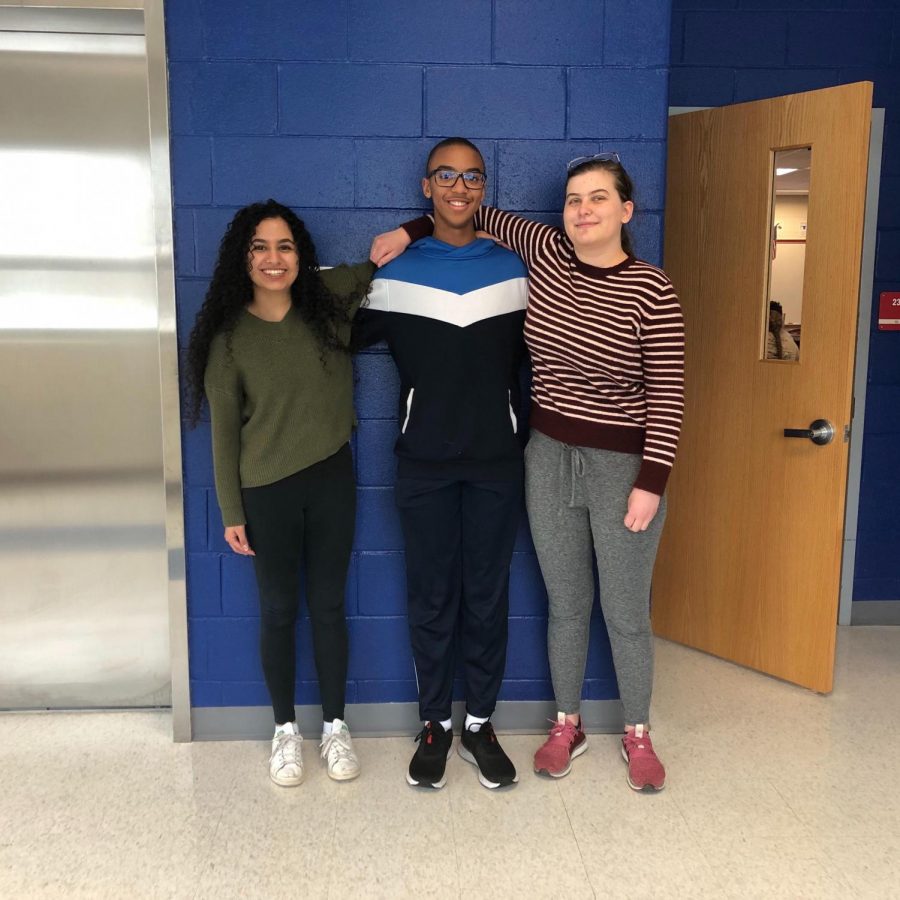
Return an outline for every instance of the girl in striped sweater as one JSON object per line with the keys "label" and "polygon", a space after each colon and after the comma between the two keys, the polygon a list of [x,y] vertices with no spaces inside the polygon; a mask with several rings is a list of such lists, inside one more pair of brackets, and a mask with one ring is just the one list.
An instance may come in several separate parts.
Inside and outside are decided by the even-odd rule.
{"label": "girl in striped sweater", "polygon": [[[526,453],[526,500],[535,547],[549,597],[548,649],[558,716],[545,743],[535,753],[534,771],[561,778],[587,746],[579,714],[594,594],[591,551],[597,556],[601,606],[607,626],[626,722],[621,752],[628,766],[628,784],[636,790],[660,790],[666,775],[649,738],[649,711],[653,670],[653,651],[649,612],[650,581],[665,514],[664,488],[673,463],[683,414],[684,335],[681,311],[672,285],[663,271],[634,257],[626,225],[634,215],[633,183],[615,153],[576,159],[569,163],[562,230],[485,206],[474,223],[509,246],[523,258],[529,268],[529,293],[525,332],[533,368],[531,434]],[[376,242],[373,254],[385,252]]]}

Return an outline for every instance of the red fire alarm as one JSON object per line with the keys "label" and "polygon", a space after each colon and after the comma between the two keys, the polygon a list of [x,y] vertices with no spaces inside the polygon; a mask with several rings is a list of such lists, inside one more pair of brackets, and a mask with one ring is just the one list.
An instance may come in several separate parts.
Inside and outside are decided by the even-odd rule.
{"label": "red fire alarm", "polygon": [[900,292],[881,292],[878,321],[878,330],[900,330]]}

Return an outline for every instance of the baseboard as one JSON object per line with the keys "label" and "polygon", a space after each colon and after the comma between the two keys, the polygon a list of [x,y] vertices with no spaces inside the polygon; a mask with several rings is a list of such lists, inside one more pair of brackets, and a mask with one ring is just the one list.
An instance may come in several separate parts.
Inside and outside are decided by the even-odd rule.
{"label": "baseboard", "polygon": [[851,625],[900,625],[900,600],[892,601],[854,601],[851,606]]}
{"label": "baseboard", "polygon": [[[191,710],[192,740],[262,740],[271,738],[273,727],[271,707],[198,707]],[[355,737],[413,736],[421,727],[417,703],[348,704],[345,715]],[[556,711],[553,701],[500,701],[491,719],[499,733],[543,734],[548,728],[548,719],[555,719]],[[624,719],[620,700],[582,701],[581,712],[584,730],[591,733],[616,733],[622,731]],[[297,720],[303,736],[318,739],[321,729],[321,708],[317,706],[297,706]],[[464,704],[458,701],[453,708],[453,724],[458,727],[465,718]]]}

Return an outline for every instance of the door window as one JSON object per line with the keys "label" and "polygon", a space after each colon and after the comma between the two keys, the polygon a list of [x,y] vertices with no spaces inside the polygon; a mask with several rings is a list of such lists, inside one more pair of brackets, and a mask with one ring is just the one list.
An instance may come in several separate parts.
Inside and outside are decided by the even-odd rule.
{"label": "door window", "polygon": [[811,163],[811,147],[775,150],[773,155],[769,261],[766,300],[763,312],[763,330],[762,359],[780,362],[799,362],[802,339],[802,308],[807,232],[807,220]]}

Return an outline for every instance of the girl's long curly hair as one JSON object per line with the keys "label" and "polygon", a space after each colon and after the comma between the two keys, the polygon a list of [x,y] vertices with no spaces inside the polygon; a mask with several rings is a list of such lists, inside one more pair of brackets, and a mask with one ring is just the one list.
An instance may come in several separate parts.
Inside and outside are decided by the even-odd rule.
{"label": "girl's long curly hair", "polygon": [[329,351],[349,352],[348,346],[340,338],[340,327],[350,323],[349,309],[350,301],[336,297],[327,289],[321,279],[315,246],[302,220],[291,209],[269,198],[265,203],[254,203],[239,210],[228,226],[222,239],[212,279],[190,336],[186,356],[187,418],[192,427],[198,423],[204,399],[204,377],[212,341],[219,332],[223,333],[230,352],[232,335],[242,312],[253,299],[253,286],[248,269],[248,254],[251,241],[260,222],[272,218],[283,218],[291,231],[299,259],[299,274],[290,289],[292,303],[309,326],[319,343],[323,366]]}

